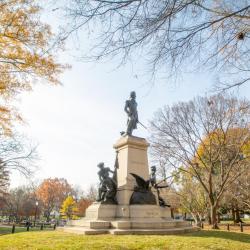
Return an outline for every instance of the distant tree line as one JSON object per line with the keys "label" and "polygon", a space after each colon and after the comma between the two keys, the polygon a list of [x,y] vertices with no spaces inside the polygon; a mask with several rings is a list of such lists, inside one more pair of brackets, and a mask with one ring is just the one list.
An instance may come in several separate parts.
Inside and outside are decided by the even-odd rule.
{"label": "distant tree line", "polygon": [[61,219],[66,219],[83,217],[85,214],[86,208],[95,200],[96,188],[92,185],[84,192],[80,187],[74,187],[68,183],[66,179],[60,178],[49,178],[44,180],[37,186],[22,186],[9,190],[5,195],[1,197],[0,204],[0,217],[7,222],[14,222],[18,223],[24,220],[33,222],[36,218],[37,221],[41,220],[45,222],[50,222],[52,218],[58,220]]}

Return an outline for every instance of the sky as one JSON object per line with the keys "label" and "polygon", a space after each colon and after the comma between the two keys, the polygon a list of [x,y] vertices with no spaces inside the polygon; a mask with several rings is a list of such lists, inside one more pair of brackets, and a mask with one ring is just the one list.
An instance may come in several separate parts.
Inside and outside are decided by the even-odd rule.
{"label": "sky", "polygon": [[[214,77],[211,73],[192,73],[183,75],[177,83],[172,83],[165,79],[158,79],[153,83],[147,80],[151,77],[143,70],[145,66],[138,58],[136,64],[140,70],[135,69],[134,65],[130,63],[118,68],[116,59],[103,63],[88,63],[78,60],[75,56],[78,52],[78,48],[75,48],[73,40],[69,40],[66,46],[67,50],[60,57],[62,62],[70,64],[72,68],[66,71],[61,77],[62,86],[51,86],[47,84],[37,84],[32,92],[25,93],[20,96],[18,105],[21,113],[26,122],[24,125],[19,125],[18,130],[29,138],[34,145],[38,145],[38,153],[40,159],[37,163],[38,169],[31,181],[38,183],[43,179],[50,177],[66,178],[70,184],[79,186],[85,189],[98,181],[96,165],[100,162],[104,162],[106,166],[113,168],[115,159],[115,152],[112,145],[120,138],[120,131],[125,130],[127,117],[123,109],[131,91],[136,91],[137,97],[139,117],[140,121],[147,126],[153,115],[160,108],[181,101],[187,101],[198,95],[210,95]],[[11,177],[11,188],[31,182],[18,173],[13,173]],[[134,135],[147,138],[149,134],[147,130],[138,125],[138,129],[134,131]],[[250,86],[246,85],[235,93],[250,98]],[[82,45],[89,42],[83,37]]]}

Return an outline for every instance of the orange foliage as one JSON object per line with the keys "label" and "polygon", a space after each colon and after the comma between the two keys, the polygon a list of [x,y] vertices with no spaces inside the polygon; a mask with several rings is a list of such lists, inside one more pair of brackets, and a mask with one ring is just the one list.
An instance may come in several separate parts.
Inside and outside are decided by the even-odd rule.
{"label": "orange foliage", "polygon": [[[35,0],[0,0],[0,7],[1,12],[0,19],[0,96],[4,99],[12,98],[17,94],[23,91],[31,90],[34,83],[40,78],[44,79],[51,83],[55,84],[59,83],[58,76],[67,66],[64,66],[56,62],[54,53],[52,55],[52,49],[53,35],[49,25],[42,23],[39,18],[41,8],[35,5]],[[11,120],[15,120],[20,118],[16,112],[9,106],[0,107],[0,126],[9,133],[11,126]]]}
{"label": "orange foliage", "polygon": [[49,213],[54,209],[59,211],[60,208],[62,203],[65,199],[65,198],[69,196],[72,192],[73,191],[71,186],[67,181],[66,179],[60,178],[61,179],[57,178],[51,179],[53,178],[48,178],[47,180],[46,178],[38,188],[36,192],[36,194],[39,200],[42,201],[44,207],[49,217]]}
{"label": "orange foliage", "polygon": [[87,199],[81,198],[77,203],[78,213],[76,214],[80,217],[81,217],[85,216],[85,212],[87,208],[91,205],[93,201]]}

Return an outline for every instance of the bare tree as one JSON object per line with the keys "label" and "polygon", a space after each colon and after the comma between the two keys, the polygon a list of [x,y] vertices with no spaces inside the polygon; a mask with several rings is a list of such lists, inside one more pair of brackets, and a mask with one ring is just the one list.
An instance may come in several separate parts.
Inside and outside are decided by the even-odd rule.
{"label": "bare tree", "polygon": [[242,84],[250,80],[249,47],[250,15],[250,6],[248,0],[235,1],[231,0],[208,1],[192,0],[111,0],[72,0],[66,7],[67,14],[71,19],[64,36],[66,38],[75,31],[86,28],[93,45],[87,57],[97,60],[114,55],[123,55],[124,60],[136,53],[136,59],[139,53],[149,62],[152,73],[164,69],[171,74],[185,68],[187,70],[195,70],[201,67],[212,69],[216,71],[224,85],[219,85],[223,90]]}
{"label": "bare tree", "polygon": [[[18,222],[22,218],[29,219],[30,216],[34,216],[36,212],[35,211],[37,210],[36,205],[36,201],[37,201],[34,190],[32,187],[28,186],[20,186],[16,188],[9,191],[9,192],[4,198],[2,210],[2,215],[7,216],[9,217],[9,221],[13,220]],[[36,211],[40,213],[40,210]]]}
{"label": "bare tree", "polygon": [[95,201],[97,196],[98,191],[97,190],[97,185],[93,184],[89,185],[89,186],[85,192],[85,197],[86,199],[91,201]]}
{"label": "bare tree", "polygon": [[152,135],[151,140],[151,144],[153,148],[153,155],[157,158],[162,157],[168,163],[167,167],[176,173],[182,173],[188,175],[199,183],[207,195],[210,207],[213,228],[217,228],[217,222],[216,215],[219,202],[225,192],[231,185],[235,184],[239,177],[246,173],[249,167],[249,156],[246,145],[249,145],[250,139],[249,123],[250,117],[250,103],[245,100],[239,100],[235,98],[227,96],[218,95],[210,98],[200,97],[186,103],[182,102],[170,107],[165,107],[156,114],[154,119],[151,123],[151,129]]}
{"label": "bare tree", "polygon": [[29,178],[36,169],[35,162],[36,158],[37,160],[36,148],[27,144],[25,137],[14,133],[12,137],[2,135],[0,142],[0,193],[5,194],[7,190],[9,182],[9,176],[12,171],[17,171]]}

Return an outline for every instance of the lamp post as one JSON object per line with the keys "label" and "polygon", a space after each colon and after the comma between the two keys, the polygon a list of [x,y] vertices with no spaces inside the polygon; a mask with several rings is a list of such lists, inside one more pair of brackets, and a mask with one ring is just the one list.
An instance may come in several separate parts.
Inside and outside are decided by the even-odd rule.
{"label": "lamp post", "polygon": [[38,205],[38,201],[36,201],[35,206],[36,204],[35,215],[34,226],[35,228],[36,220],[37,213]]}

